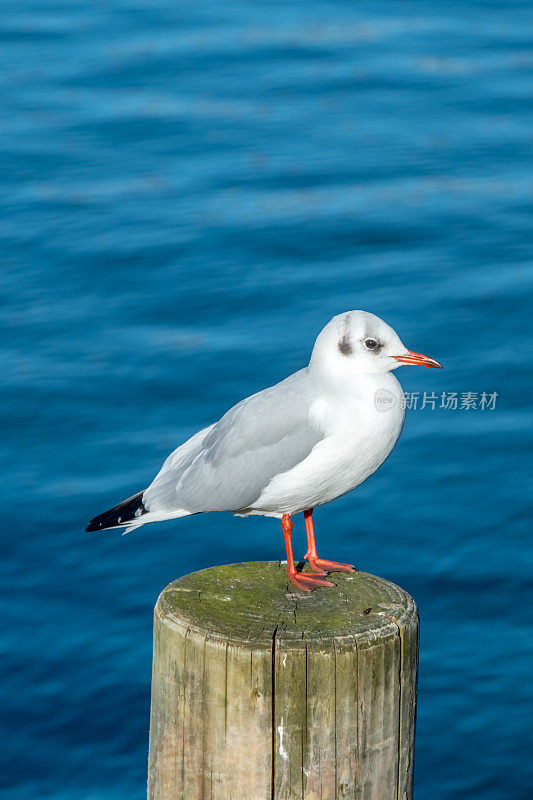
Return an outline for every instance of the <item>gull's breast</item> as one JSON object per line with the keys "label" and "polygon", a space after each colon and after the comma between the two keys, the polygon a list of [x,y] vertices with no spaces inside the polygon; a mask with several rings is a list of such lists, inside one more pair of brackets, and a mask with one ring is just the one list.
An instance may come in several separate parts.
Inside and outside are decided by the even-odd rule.
{"label": "gull's breast", "polygon": [[[325,397],[318,397],[311,405],[309,415],[313,424],[322,427],[326,432],[324,439],[317,443],[307,458],[288,471],[277,475],[263,491],[253,506],[260,513],[293,513],[325,503],[350,491],[369,477],[385,460],[392,450],[402,430],[404,418],[401,387],[393,375],[389,375],[390,380],[376,388],[370,385],[367,396],[354,398],[353,402],[337,402]],[[380,398],[376,394],[379,390],[383,393]]]}

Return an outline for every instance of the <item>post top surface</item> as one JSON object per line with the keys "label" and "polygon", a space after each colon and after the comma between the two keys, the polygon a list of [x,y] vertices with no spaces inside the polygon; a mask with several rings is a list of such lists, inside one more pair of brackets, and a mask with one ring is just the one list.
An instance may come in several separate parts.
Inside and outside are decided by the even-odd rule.
{"label": "post top surface", "polygon": [[156,616],[166,624],[185,626],[213,638],[261,643],[272,642],[272,638],[288,640],[318,640],[355,637],[368,640],[394,626],[400,631],[417,619],[416,605],[408,593],[393,583],[368,573],[331,573],[327,578],[336,584],[335,588],[319,589],[309,593],[296,589],[288,580],[284,565],[277,562],[250,562],[211,567],[182,577],[168,585],[161,594],[156,605]]}

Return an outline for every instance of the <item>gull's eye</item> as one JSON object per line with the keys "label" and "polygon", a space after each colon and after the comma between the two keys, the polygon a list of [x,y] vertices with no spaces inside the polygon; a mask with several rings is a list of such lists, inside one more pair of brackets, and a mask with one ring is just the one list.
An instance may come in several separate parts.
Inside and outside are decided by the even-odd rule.
{"label": "gull's eye", "polygon": [[368,338],[366,339],[365,339],[364,343],[367,348],[371,350],[375,349],[378,345],[378,341],[372,338]]}

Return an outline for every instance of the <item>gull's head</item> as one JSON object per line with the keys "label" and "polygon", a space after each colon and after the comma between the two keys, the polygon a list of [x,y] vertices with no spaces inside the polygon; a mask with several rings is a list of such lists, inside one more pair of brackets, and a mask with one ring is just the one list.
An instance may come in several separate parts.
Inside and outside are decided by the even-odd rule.
{"label": "gull's head", "polygon": [[341,375],[360,373],[386,373],[404,364],[411,364],[436,368],[442,368],[441,364],[432,358],[407,349],[393,329],[377,316],[365,311],[349,311],[334,317],[320,333],[315,343],[310,363],[312,367],[324,368],[331,373]]}

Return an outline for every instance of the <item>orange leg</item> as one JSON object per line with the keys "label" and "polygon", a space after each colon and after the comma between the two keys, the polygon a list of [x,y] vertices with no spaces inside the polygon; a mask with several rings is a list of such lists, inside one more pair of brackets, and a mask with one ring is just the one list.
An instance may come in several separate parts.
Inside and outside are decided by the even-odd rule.
{"label": "orange leg", "polygon": [[312,517],[313,509],[304,511],[304,515],[306,527],[308,544],[308,549],[305,558],[307,558],[312,569],[319,575],[323,575],[333,571],[342,571],[353,572],[357,570],[351,565],[322,559],[318,558],[316,547]]}
{"label": "orange leg", "polygon": [[297,587],[306,591],[310,591],[319,587],[330,587],[334,585],[317,574],[304,574],[296,571],[294,561],[291,536],[293,525],[289,515],[285,514],[282,518],[282,526],[285,542],[287,554],[287,570],[290,581]]}

